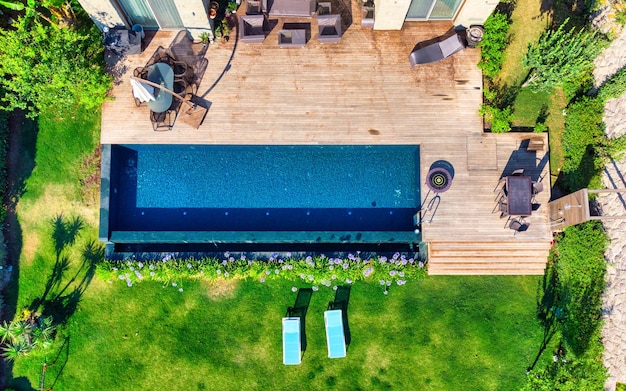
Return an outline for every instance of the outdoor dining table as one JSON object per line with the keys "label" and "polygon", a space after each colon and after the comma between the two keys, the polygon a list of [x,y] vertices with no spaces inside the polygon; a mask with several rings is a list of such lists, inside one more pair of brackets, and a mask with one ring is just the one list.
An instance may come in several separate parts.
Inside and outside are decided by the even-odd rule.
{"label": "outdoor dining table", "polygon": [[510,215],[525,216],[530,216],[532,213],[532,184],[531,177],[527,176],[507,176],[505,184],[506,188],[507,206],[507,212]]}
{"label": "outdoor dining table", "polygon": [[[147,79],[152,82],[161,85],[167,89],[172,90],[174,82],[174,72],[170,65],[165,63],[160,62],[152,65],[148,69]],[[172,103],[173,98],[171,94],[155,88],[154,94],[155,100],[148,101],[147,104],[151,111],[158,113],[164,112],[168,110]]]}

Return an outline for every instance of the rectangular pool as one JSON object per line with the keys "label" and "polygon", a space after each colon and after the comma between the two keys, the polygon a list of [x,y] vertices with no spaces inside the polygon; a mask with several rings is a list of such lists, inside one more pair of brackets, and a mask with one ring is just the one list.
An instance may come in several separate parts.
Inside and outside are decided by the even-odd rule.
{"label": "rectangular pool", "polygon": [[199,145],[103,145],[101,239],[109,241],[196,242],[216,241],[282,243],[293,242],[371,242],[416,241],[413,218],[420,203],[419,170],[419,146],[221,146]]}

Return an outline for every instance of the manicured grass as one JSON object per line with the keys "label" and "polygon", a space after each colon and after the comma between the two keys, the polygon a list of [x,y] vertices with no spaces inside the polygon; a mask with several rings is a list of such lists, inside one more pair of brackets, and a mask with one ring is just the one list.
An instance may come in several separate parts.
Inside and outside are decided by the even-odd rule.
{"label": "manicured grass", "polygon": [[[69,354],[62,348],[59,360],[68,362],[48,368],[48,379],[54,379],[61,370],[55,389],[117,389],[154,390],[166,385],[168,389],[313,389],[333,388],[340,389],[500,390],[518,389],[524,382],[526,368],[534,361],[543,334],[535,318],[535,295],[538,279],[534,277],[431,277],[393,290],[386,297],[377,283],[358,283],[352,287],[348,309],[351,342],[346,359],[331,360],[327,358],[323,313],[335,293],[328,288],[313,294],[306,320],[307,349],[300,367],[282,366],[280,319],[296,299],[289,282],[275,281],[263,284],[255,281],[231,281],[211,286],[198,281],[186,282],[182,293],[175,288],[152,282],[138,283],[129,289],[122,280],[109,284],[95,279],[84,296],[79,309],[70,320],[66,333],[69,340]],[[27,376],[34,385],[40,366],[40,361],[19,360],[14,369],[14,376]]]}
{"label": "manicured grass", "polygon": [[509,31],[509,43],[505,52],[505,62],[498,78],[498,82],[503,85],[521,85],[525,80],[528,70],[524,69],[522,63],[522,59],[528,48],[529,43],[537,40],[541,33],[548,25],[550,19],[549,12],[541,11],[545,3],[541,0],[519,0],[515,2],[515,8],[511,15],[512,25]]}

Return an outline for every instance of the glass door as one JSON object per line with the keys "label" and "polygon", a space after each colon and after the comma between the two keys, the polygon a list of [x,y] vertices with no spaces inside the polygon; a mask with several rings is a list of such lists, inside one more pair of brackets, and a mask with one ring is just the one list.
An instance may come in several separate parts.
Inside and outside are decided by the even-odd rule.
{"label": "glass door", "polygon": [[130,20],[131,24],[141,24],[144,28],[153,29],[158,28],[159,26],[153,13],[144,0],[123,0],[119,2],[119,3]]}
{"label": "glass door", "polygon": [[181,19],[173,0],[120,0],[120,4],[132,24],[141,24],[144,28],[153,29],[163,28],[164,29],[179,29],[184,27]]}
{"label": "glass door", "polygon": [[184,27],[181,19],[173,0],[147,0],[147,1],[155,16],[157,20],[160,27],[166,29],[179,29]]}
{"label": "glass door", "polygon": [[449,20],[453,18],[461,3],[461,0],[412,0],[412,1],[406,16],[406,20]]}

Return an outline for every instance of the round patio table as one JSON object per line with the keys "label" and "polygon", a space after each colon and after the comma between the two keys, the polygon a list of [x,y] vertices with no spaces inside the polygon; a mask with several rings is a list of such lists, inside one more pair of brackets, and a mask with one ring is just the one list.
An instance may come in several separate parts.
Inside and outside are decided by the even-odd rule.
{"label": "round patio table", "polygon": [[[161,85],[167,89],[172,90],[174,82],[174,72],[170,65],[161,62],[153,65],[148,68],[147,79],[152,82]],[[149,101],[146,103],[152,112],[159,113],[167,111],[171,105],[173,97],[170,93],[155,88],[154,94],[155,100]]]}

